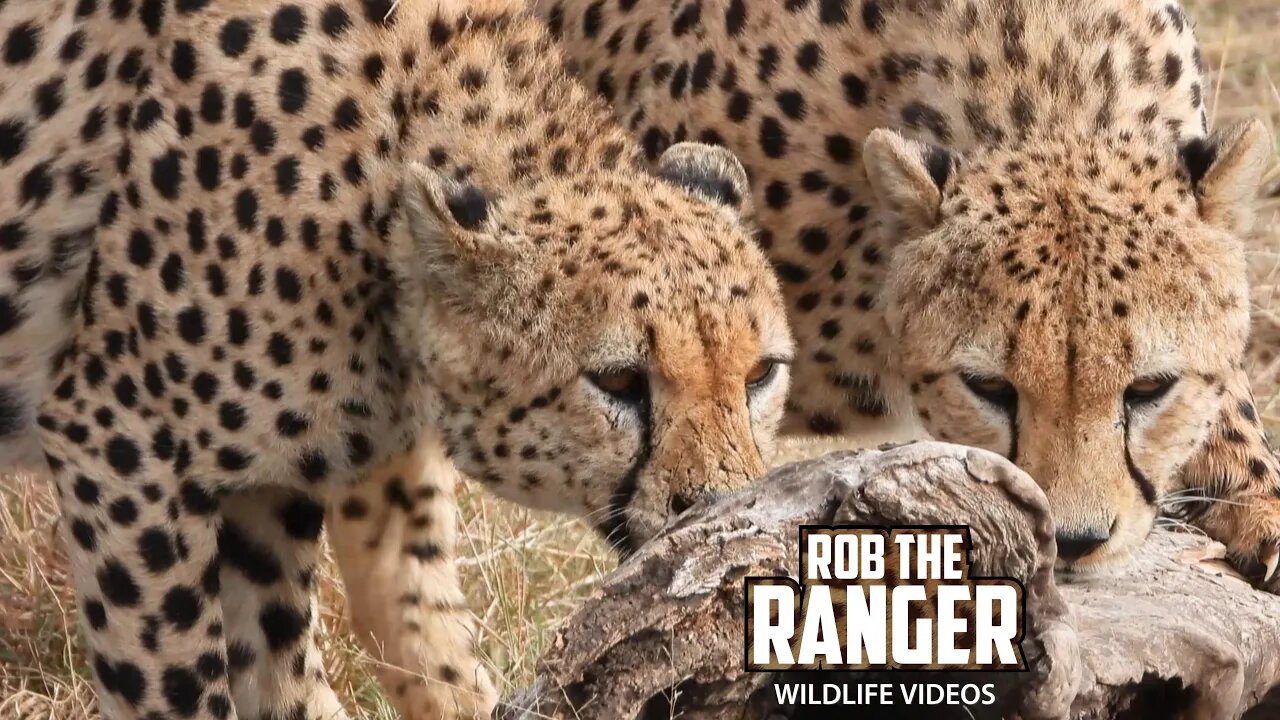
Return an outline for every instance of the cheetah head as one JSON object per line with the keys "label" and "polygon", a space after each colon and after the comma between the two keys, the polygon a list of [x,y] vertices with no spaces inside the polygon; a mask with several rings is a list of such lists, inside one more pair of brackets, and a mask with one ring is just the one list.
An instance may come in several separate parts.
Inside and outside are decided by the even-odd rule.
{"label": "cheetah head", "polygon": [[1058,527],[1060,563],[1075,570],[1124,562],[1152,528],[1160,498],[1175,488],[1179,471],[1205,441],[1221,412],[1224,379],[1240,365],[1250,324],[1242,234],[1251,221],[1250,206],[1270,153],[1270,138],[1256,121],[1177,147],[1131,135],[1030,137],[1016,146],[980,149],[963,156],[879,130],[866,140],[865,165],[890,235],[899,238],[887,283],[886,318],[900,354],[896,361],[921,423],[937,438],[1003,453],[1035,478],[1047,494]]}
{"label": "cheetah head", "polygon": [[771,270],[741,219],[748,196],[744,169],[727,150],[684,142],[666,151],[655,175],[636,168],[537,184],[536,190],[499,195],[420,166],[411,167],[405,189],[408,237],[394,264],[410,308],[420,308],[407,344],[420,349],[427,382],[437,395],[439,424],[458,467],[500,495],[536,507],[573,512],[585,517],[624,553],[652,535],[666,520],[704,497],[747,484],[764,471],[786,394],[792,348],[782,300]]}

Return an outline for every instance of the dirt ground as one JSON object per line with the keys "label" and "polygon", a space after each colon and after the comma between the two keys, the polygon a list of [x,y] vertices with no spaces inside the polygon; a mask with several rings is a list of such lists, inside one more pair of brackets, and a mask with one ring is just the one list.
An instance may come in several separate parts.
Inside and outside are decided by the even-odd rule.
{"label": "dirt ground", "polygon": [[[590,530],[573,521],[512,506],[468,488],[460,504],[465,532],[460,550],[466,587],[482,633],[481,646],[500,690],[524,684],[532,677],[536,660],[560,623],[613,565],[609,555]],[[0,718],[28,720],[86,720],[94,716],[89,673],[77,646],[72,592],[69,588],[64,553],[56,531],[56,508],[49,485],[39,477],[0,477]],[[1213,71],[1210,87],[1212,125],[1247,116],[1263,117],[1280,143],[1280,1],[1274,0],[1194,0],[1185,4],[1198,23],[1206,59]],[[1255,346],[1251,366],[1260,407],[1273,431],[1280,430],[1280,354],[1265,348],[1280,349],[1280,167],[1273,167],[1264,186],[1258,235],[1249,241],[1255,306]],[[342,588],[331,562],[322,571],[323,619],[327,632],[322,642],[331,682],[357,718],[384,720],[397,717],[371,677],[371,661],[348,637],[343,614]]]}

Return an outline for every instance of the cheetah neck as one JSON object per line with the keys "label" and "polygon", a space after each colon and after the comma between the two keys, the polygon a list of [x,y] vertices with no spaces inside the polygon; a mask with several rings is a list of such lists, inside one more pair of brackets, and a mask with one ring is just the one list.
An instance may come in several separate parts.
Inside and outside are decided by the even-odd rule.
{"label": "cheetah neck", "polygon": [[542,24],[519,4],[508,0],[487,0],[477,3],[402,2],[395,11],[399,16],[385,56],[396,63],[376,90],[381,115],[379,132],[366,139],[377,147],[391,146],[389,171],[395,172],[403,162],[417,161],[502,195],[536,191],[549,174],[563,178],[600,167],[586,152],[608,141],[613,154],[604,164],[634,157],[633,143],[600,102],[566,74],[561,56]]}

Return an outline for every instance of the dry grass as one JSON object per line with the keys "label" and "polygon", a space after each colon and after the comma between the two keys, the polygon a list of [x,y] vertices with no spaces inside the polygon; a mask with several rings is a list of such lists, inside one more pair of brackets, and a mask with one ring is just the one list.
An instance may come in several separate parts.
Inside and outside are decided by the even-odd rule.
{"label": "dry grass", "polygon": [[[534,671],[534,663],[558,625],[613,563],[591,532],[575,522],[505,504],[477,491],[468,489],[461,502],[465,533],[460,550],[466,589],[482,628],[482,649],[502,690],[528,683]],[[85,720],[95,715],[88,673],[79,651],[63,548],[56,535],[56,504],[46,482],[34,477],[0,477],[0,718],[28,720]],[[1280,6],[1272,0],[1191,0],[1189,9],[1199,22],[1207,60],[1215,72],[1210,95],[1215,123],[1248,116],[1262,117],[1274,131],[1280,148],[1280,53],[1273,45],[1280,36]],[[1259,340],[1252,364],[1260,404],[1274,432],[1280,428],[1280,355],[1262,348],[1280,348],[1280,168],[1273,168],[1264,187],[1260,232],[1250,245]],[[322,590],[325,653],[331,680],[356,717],[381,720],[396,717],[369,674],[370,660],[349,640],[342,615],[341,587],[331,562],[324,567]]]}
{"label": "dry grass", "polygon": [[[483,631],[482,648],[501,691],[530,681],[534,663],[555,629],[614,562],[592,531],[573,521],[500,502],[478,488],[467,487],[460,504],[465,528],[460,551],[465,587]],[[28,720],[86,720],[94,716],[88,670],[79,651],[70,579],[66,573],[66,555],[58,535],[56,501],[43,478],[0,476],[0,718]],[[372,660],[356,647],[348,633],[343,613],[342,587],[334,563],[323,564],[320,584],[325,657],[332,683],[355,717],[384,720],[397,717],[371,676]]]}

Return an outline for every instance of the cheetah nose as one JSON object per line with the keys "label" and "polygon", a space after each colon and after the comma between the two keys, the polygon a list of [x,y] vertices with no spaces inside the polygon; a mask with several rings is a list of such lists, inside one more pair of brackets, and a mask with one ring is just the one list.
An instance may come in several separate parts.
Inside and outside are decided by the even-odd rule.
{"label": "cheetah nose", "polygon": [[1059,529],[1056,536],[1059,557],[1068,562],[1073,562],[1087,555],[1108,541],[1110,536],[1108,532],[1093,529],[1078,531]]}

